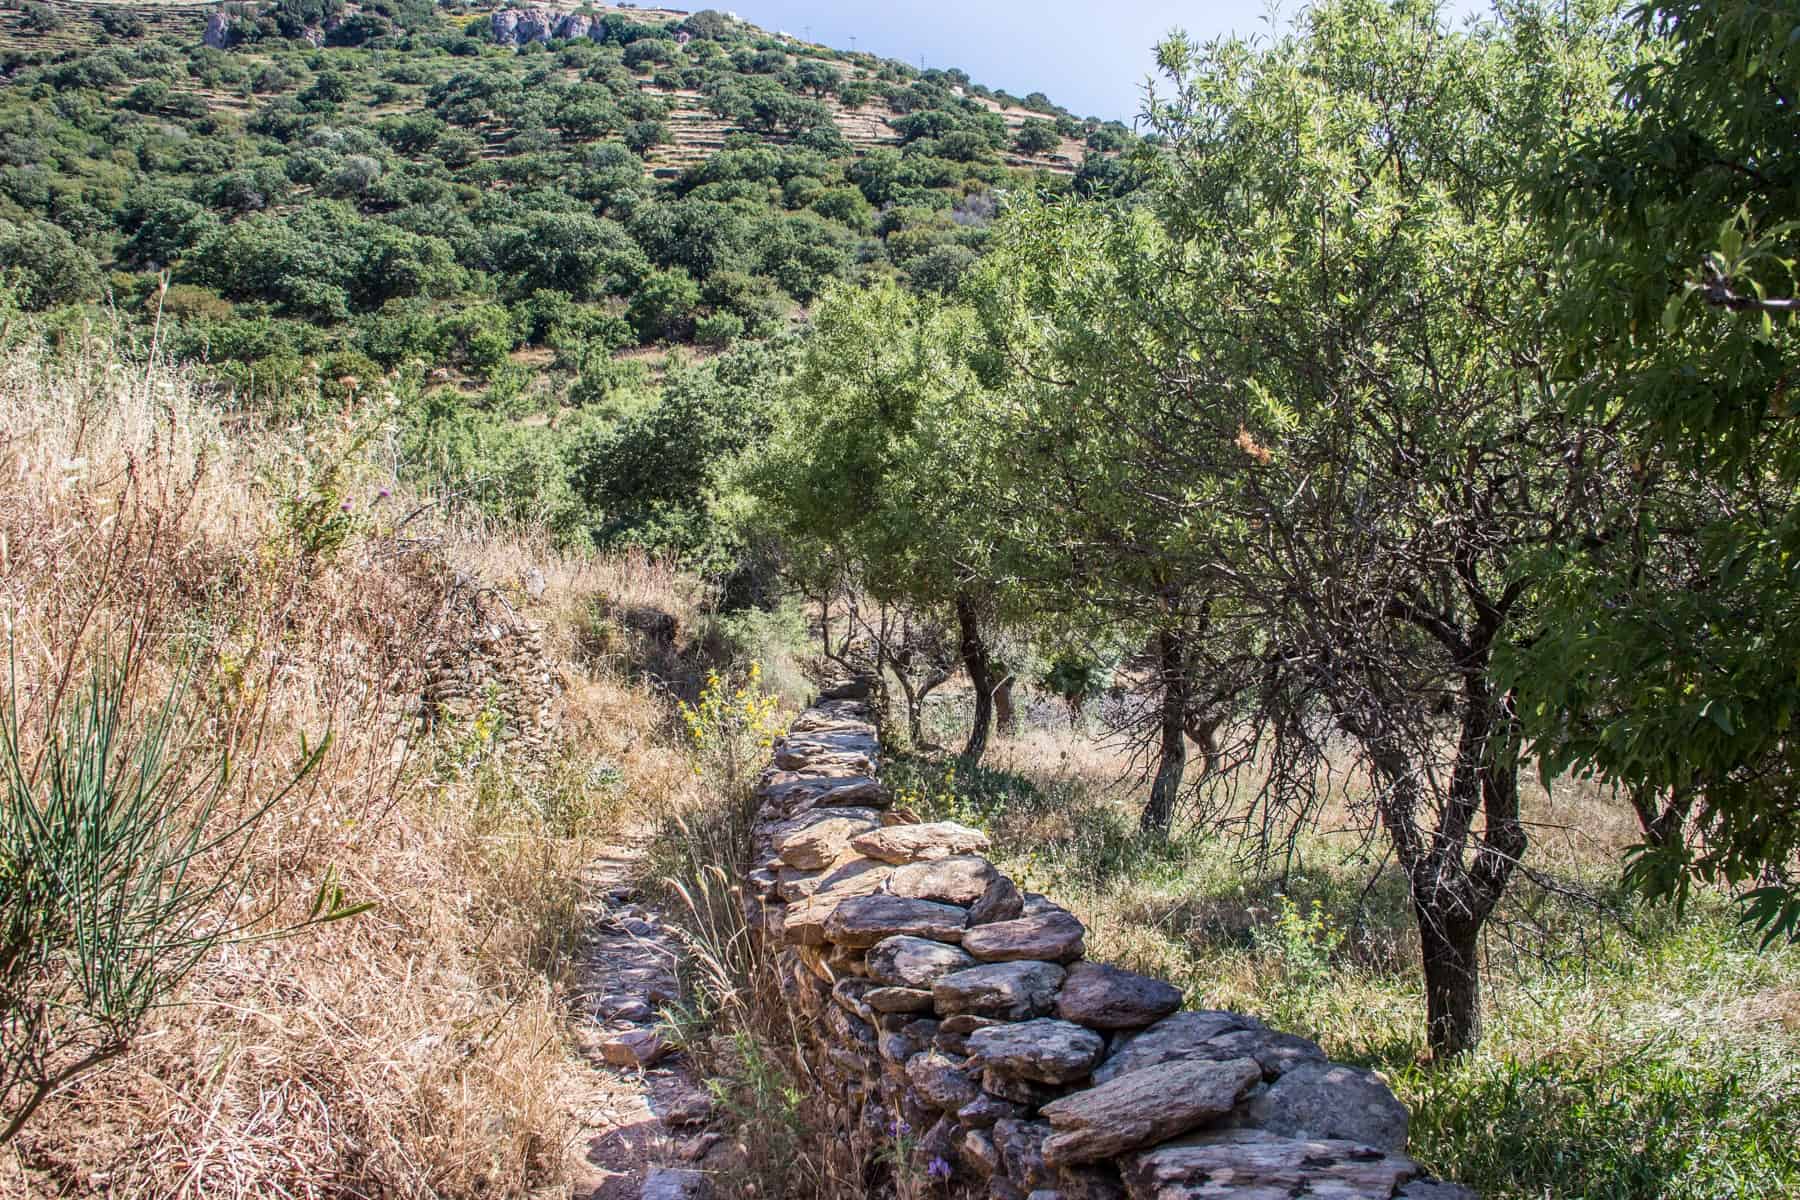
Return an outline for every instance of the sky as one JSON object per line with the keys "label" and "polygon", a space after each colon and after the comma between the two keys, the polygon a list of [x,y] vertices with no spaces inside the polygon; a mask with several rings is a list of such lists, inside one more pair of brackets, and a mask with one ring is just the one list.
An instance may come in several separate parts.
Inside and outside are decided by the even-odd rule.
{"label": "sky", "polygon": [[[816,0],[713,0],[713,5],[762,27],[806,38],[834,48],[860,50],[937,68],[960,67],[977,83],[1020,96],[1039,90],[1077,115],[1131,122],[1139,110],[1144,80],[1154,69],[1152,47],[1177,26],[1199,41],[1230,31],[1247,34],[1268,31],[1266,0],[1105,0],[887,0],[878,4]],[[1479,0],[1452,0],[1452,9],[1470,11]],[[1299,7],[1297,0],[1287,0],[1281,11],[1291,13]],[[681,7],[706,7],[695,0]]]}

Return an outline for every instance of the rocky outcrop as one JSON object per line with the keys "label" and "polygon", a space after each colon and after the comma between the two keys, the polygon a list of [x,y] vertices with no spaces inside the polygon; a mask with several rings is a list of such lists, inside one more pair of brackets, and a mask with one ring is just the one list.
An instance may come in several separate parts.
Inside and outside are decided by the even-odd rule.
{"label": "rocky outcrop", "polygon": [[535,6],[518,8],[506,8],[494,11],[490,24],[491,37],[499,45],[521,46],[534,42],[546,42],[552,39],[604,39],[605,28],[586,13]]}
{"label": "rocky outcrop", "polygon": [[1432,1180],[1405,1152],[1408,1113],[1374,1072],[1330,1062],[1314,1042],[1228,1011],[1180,1011],[1181,992],[1163,981],[1085,959],[1085,929],[1075,916],[1045,897],[1024,894],[985,857],[986,836],[954,822],[923,824],[891,812],[879,781],[879,740],[860,700],[824,699],[797,719],[763,776],[745,915],[775,960],[810,1061],[854,1143],[871,1156],[913,1155],[911,1169],[946,1186],[949,1194],[1009,1200],[1186,1200],[1228,1195],[1258,1198],[1325,1196],[1374,1200],[1475,1200],[1466,1189]]}
{"label": "rocky outcrop", "polygon": [[223,10],[215,9],[208,16],[203,35],[204,46],[221,50],[230,48],[234,40],[232,36],[230,19]]}

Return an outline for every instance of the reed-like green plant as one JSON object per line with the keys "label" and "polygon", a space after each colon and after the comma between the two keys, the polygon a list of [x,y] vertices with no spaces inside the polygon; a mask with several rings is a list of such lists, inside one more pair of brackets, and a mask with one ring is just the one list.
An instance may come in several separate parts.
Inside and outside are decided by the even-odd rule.
{"label": "reed-like green plant", "polygon": [[227,941],[278,936],[361,912],[328,876],[303,920],[269,931],[267,910],[246,912],[242,903],[251,878],[244,862],[255,826],[318,768],[331,739],[301,743],[297,762],[261,798],[228,805],[234,794],[233,760],[227,749],[202,746],[182,714],[182,677],[140,718],[131,699],[147,649],[132,635],[121,650],[101,650],[82,672],[72,657],[59,675],[70,700],[38,735],[28,731],[16,669],[9,672],[0,695],[0,1146],[10,1141],[54,1091],[126,1050],[153,1010],[173,1000],[182,982],[209,953]]}

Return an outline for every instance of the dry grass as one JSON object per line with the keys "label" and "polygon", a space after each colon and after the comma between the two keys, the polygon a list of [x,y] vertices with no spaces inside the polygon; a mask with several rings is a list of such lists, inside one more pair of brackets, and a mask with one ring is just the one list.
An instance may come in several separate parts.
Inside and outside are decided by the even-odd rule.
{"label": "dry grass", "polygon": [[[360,411],[308,431],[265,430],[246,417],[223,418],[182,370],[119,366],[102,349],[51,366],[21,354],[0,363],[0,591],[28,740],[43,737],[64,678],[84,671],[92,653],[135,630],[156,653],[134,690],[153,699],[187,663],[182,696],[195,753],[234,752],[233,806],[255,806],[291,764],[300,737],[334,739],[320,769],[260,825],[247,860],[246,913],[268,913],[261,930],[293,921],[329,873],[371,912],[286,939],[236,942],[212,956],[123,1056],[56,1095],[0,1157],[0,1196],[528,1196],[560,1188],[569,1118],[556,1098],[567,1070],[562,994],[573,956],[579,870],[597,839],[632,821],[631,799],[683,787],[684,763],[661,735],[660,709],[632,684],[582,669],[578,613],[597,590],[671,605],[687,603],[671,574],[643,563],[561,561],[540,543],[445,524],[380,491],[381,411]],[[566,667],[567,746],[540,770],[519,774],[478,729],[441,726],[428,736],[417,717],[420,662],[449,576],[469,570],[519,589],[532,568],[545,577],[541,602],[518,596]]]}

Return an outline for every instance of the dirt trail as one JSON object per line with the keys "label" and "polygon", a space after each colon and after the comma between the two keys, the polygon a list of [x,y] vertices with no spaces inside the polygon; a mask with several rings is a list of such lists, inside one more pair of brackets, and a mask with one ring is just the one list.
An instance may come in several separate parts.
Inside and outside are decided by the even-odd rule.
{"label": "dirt trail", "polygon": [[574,1011],[577,1047],[585,1066],[568,1099],[580,1132],[572,1150],[572,1200],[674,1200],[722,1191],[710,1186],[722,1149],[720,1135],[707,1129],[715,1114],[704,1089],[692,1078],[680,1056],[667,1053],[656,1033],[657,1006],[678,999],[678,942],[655,909],[638,899],[631,884],[642,858],[642,847],[623,845],[605,848],[588,871],[587,939]]}

